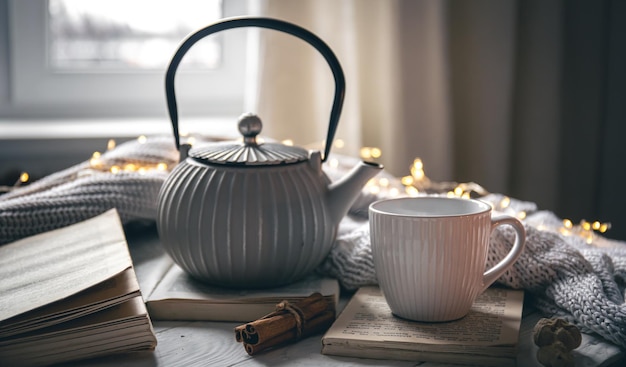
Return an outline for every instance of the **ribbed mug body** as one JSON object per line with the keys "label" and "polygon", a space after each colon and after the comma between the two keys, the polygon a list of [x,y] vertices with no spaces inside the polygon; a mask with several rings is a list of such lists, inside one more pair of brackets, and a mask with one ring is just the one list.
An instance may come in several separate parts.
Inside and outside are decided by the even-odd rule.
{"label": "ribbed mug body", "polygon": [[416,321],[447,321],[457,319],[466,315],[478,294],[483,290],[483,275],[487,258],[491,225],[490,207],[486,210],[462,215],[407,215],[403,214],[393,215],[370,210],[370,231],[375,268],[379,284],[393,313],[398,316]]}
{"label": "ribbed mug body", "polygon": [[244,288],[275,287],[293,282],[308,274],[321,263],[330,250],[336,231],[336,225],[330,222],[323,200],[327,183],[327,177],[314,175],[305,163],[284,166],[255,168],[223,167],[216,169],[188,160],[175,168],[161,190],[159,197],[157,223],[160,237],[165,249],[177,264],[192,276],[208,283],[222,286]]}

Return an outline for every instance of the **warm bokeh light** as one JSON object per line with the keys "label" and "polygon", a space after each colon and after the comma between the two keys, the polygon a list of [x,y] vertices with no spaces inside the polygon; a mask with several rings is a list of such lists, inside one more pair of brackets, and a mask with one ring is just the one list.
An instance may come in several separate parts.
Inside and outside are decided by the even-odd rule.
{"label": "warm bokeh light", "polygon": [[414,178],[411,176],[404,176],[403,178],[402,176],[401,182],[403,185],[408,186],[412,185],[414,182]]}
{"label": "warm bokeh light", "polygon": [[360,156],[362,159],[366,159],[379,158],[382,156],[382,152],[379,148],[375,147],[362,147],[360,150]]}
{"label": "warm bokeh light", "polygon": [[116,143],[114,139],[110,139],[109,141],[108,139],[107,146],[107,150],[111,150],[115,148],[116,147]]}

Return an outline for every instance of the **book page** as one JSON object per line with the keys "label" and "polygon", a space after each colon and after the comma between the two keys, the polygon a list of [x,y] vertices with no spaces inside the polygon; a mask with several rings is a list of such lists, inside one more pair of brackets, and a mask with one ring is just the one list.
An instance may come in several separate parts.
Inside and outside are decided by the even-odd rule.
{"label": "book page", "polygon": [[500,345],[515,345],[518,339],[523,303],[523,291],[517,291],[501,288],[490,288],[477,299],[470,312],[462,319],[450,322],[434,323],[415,322],[399,318],[392,314],[381,292],[378,287],[363,287],[354,296],[324,337],[324,341],[345,341],[349,344],[350,340],[381,342],[393,342],[414,344],[443,345],[491,346]]}
{"label": "book page", "polygon": [[94,218],[66,227],[29,237],[0,247],[0,323],[12,317],[70,296],[110,278],[132,266],[131,260],[122,226],[116,210],[112,209]]}
{"label": "book page", "polygon": [[[142,259],[141,261],[134,264],[134,268],[142,294],[146,300],[146,301],[158,285],[163,279],[169,270],[174,265],[173,261],[169,255],[165,253],[161,253],[160,255],[152,257],[147,260]],[[149,251],[156,252],[154,249],[161,249],[161,244],[157,242],[152,242]],[[133,242],[133,252],[137,249],[136,244]]]}
{"label": "book page", "polygon": [[16,316],[2,323],[2,329],[0,329],[0,338],[34,330],[57,324],[102,310],[126,301],[131,298],[140,296],[139,286],[131,267],[116,276],[67,298]]}
{"label": "book page", "polygon": [[154,349],[157,343],[142,297],[136,296],[120,304],[90,315],[44,329],[39,332],[27,333],[14,338],[0,340],[0,360],[11,365],[47,364],[97,355],[108,354],[118,351],[129,351],[136,348],[145,349]]}

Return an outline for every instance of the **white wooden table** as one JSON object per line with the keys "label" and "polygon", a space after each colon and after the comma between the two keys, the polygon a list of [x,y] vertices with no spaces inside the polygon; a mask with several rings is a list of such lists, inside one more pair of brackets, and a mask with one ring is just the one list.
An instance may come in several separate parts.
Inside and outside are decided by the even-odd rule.
{"label": "white wooden table", "polygon": [[[445,366],[459,366],[453,365],[404,361],[388,361],[330,356],[321,354],[321,335],[313,336],[289,345],[254,356],[249,356],[241,344],[235,341],[234,330],[238,323],[220,322],[208,322],[152,321],[159,343],[153,352],[140,352],[111,356],[68,364],[65,366],[130,366],[134,367],[209,366],[316,366],[422,366],[426,367]],[[142,289],[151,289],[153,285],[146,283],[146,276],[154,267],[164,253],[153,225],[133,224],[127,230],[128,240],[137,275]],[[590,342],[584,350],[578,350],[576,366],[624,366],[624,354],[617,347],[585,334],[584,339]],[[540,366],[535,360],[536,348],[531,341],[531,328],[534,322],[526,322],[526,327],[522,326],[518,358],[518,367]],[[345,305],[350,295],[344,294],[340,303],[340,309]]]}

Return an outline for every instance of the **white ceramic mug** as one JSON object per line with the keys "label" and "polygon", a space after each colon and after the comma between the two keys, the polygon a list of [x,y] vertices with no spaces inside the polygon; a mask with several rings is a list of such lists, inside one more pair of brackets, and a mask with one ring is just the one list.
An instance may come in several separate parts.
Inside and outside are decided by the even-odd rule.
{"label": "white ceramic mug", "polygon": [[[432,322],[449,321],[461,318],[468,313],[476,297],[492,284],[517,260],[525,245],[525,231],[521,221],[508,215],[491,219],[492,206],[479,200],[442,197],[414,197],[382,200],[371,204],[369,208],[370,234],[374,263],[379,285],[394,315],[411,320]],[[511,225],[517,234],[513,247],[506,257],[490,269],[485,271],[490,241],[490,235],[494,228],[500,225]]]}

